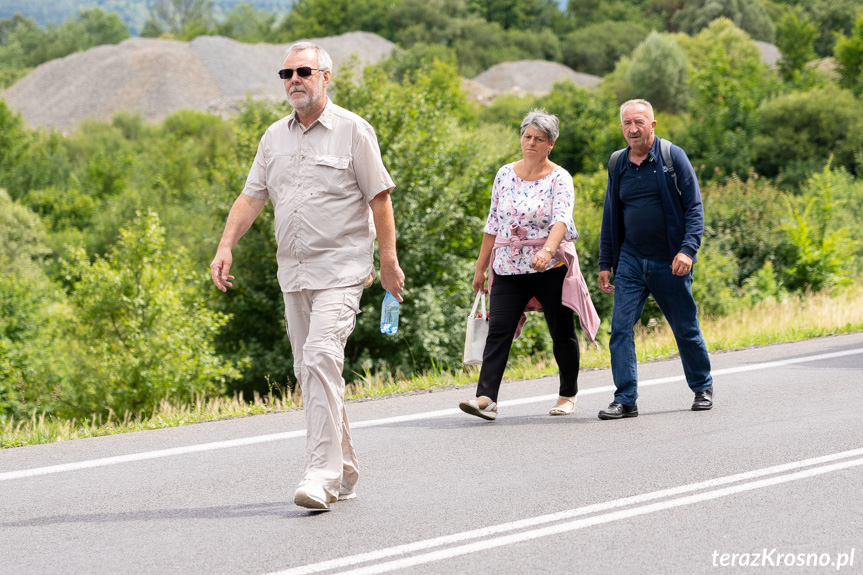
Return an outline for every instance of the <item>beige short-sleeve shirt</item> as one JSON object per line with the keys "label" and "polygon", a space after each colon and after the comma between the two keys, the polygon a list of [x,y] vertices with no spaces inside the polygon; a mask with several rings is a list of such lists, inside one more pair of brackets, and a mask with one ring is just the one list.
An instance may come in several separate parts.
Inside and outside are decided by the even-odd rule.
{"label": "beige short-sleeve shirt", "polygon": [[361,284],[372,272],[375,234],[369,201],[382,192],[394,188],[394,183],[383,164],[376,135],[371,125],[359,116],[328,101],[324,111],[312,126],[305,128],[294,112],[270,126],[262,138],[242,193],[254,198],[271,200],[274,207],[279,285],[284,292],[347,286]]}

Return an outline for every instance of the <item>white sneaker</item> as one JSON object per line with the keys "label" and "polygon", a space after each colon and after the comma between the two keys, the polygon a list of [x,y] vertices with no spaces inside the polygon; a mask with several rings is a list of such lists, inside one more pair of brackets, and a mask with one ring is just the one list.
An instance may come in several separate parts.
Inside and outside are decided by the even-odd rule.
{"label": "white sneaker", "polygon": [[307,482],[300,485],[295,492],[294,503],[301,507],[318,510],[330,510],[329,497],[323,487],[315,483]]}

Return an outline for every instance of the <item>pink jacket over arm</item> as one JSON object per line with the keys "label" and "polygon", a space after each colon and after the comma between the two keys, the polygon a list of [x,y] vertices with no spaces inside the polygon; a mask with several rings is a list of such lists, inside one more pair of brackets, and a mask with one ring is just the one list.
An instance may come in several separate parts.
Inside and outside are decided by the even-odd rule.
{"label": "pink jacket over arm", "polygon": [[[577,253],[573,241],[563,241],[559,247],[553,258],[563,261],[567,267],[567,271],[562,288],[562,304],[578,313],[581,326],[590,341],[598,349],[596,338],[600,324],[600,320],[591,299],[587,286],[580,269]],[[511,237],[507,238],[496,236],[493,249],[507,247],[519,251],[524,246],[544,245],[546,238],[540,238],[529,240],[523,239],[526,234],[525,229],[518,225],[513,225],[511,231]],[[525,312],[542,311],[542,307],[536,298],[532,298],[525,307]],[[491,257],[489,267],[489,291],[491,290],[494,274],[491,263],[495,258]],[[526,319],[524,312],[515,333],[515,339],[519,336]]]}

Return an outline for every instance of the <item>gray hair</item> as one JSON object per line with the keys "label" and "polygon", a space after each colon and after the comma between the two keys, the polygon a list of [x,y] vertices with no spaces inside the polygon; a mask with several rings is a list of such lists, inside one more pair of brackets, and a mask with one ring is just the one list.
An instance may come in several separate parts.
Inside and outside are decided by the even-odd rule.
{"label": "gray hair", "polygon": [[623,121],[623,115],[626,109],[633,106],[638,105],[644,106],[648,110],[650,118],[654,118],[654,113],[652,105],[647,100],[641,99],[633,99],[625,102],[621,105],[620,110],[620,116],[621,124]]}
{"label": "gray hair", "polygon": [[545,109],[535,109],[528,113],[521,124],[520,135],[523,135],[527,127],[530,126],[545,133],[550,142],[555,142],[559,135],[559,121],[557,116],[547,113]]}
{"label": "gray hair", "polygon": [[291,54],[307,50],[315,50],[317,58],[317,67],[321,70],[332,70],[332,59],[326,51],[315,43],[308,41],[300,41],[290,46],[286,51],[283,61],[287,59]]}

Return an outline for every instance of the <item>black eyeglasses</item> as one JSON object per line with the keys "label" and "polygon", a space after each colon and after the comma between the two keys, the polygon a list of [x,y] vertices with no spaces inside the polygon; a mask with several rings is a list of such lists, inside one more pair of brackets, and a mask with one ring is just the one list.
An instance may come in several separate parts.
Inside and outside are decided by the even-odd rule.
{"label": "black eyeglasses", "polygon": [[285,79],[290,80],[292,77],[295,70],[297,75],[302,78],[306,78],[310,76],[314,71],[324,71],[320,69],[316,69],[306,66],[302,67],[298,67],[296,70],[288,68],[280,70],[278,73],[279,77],[284,80]]}

